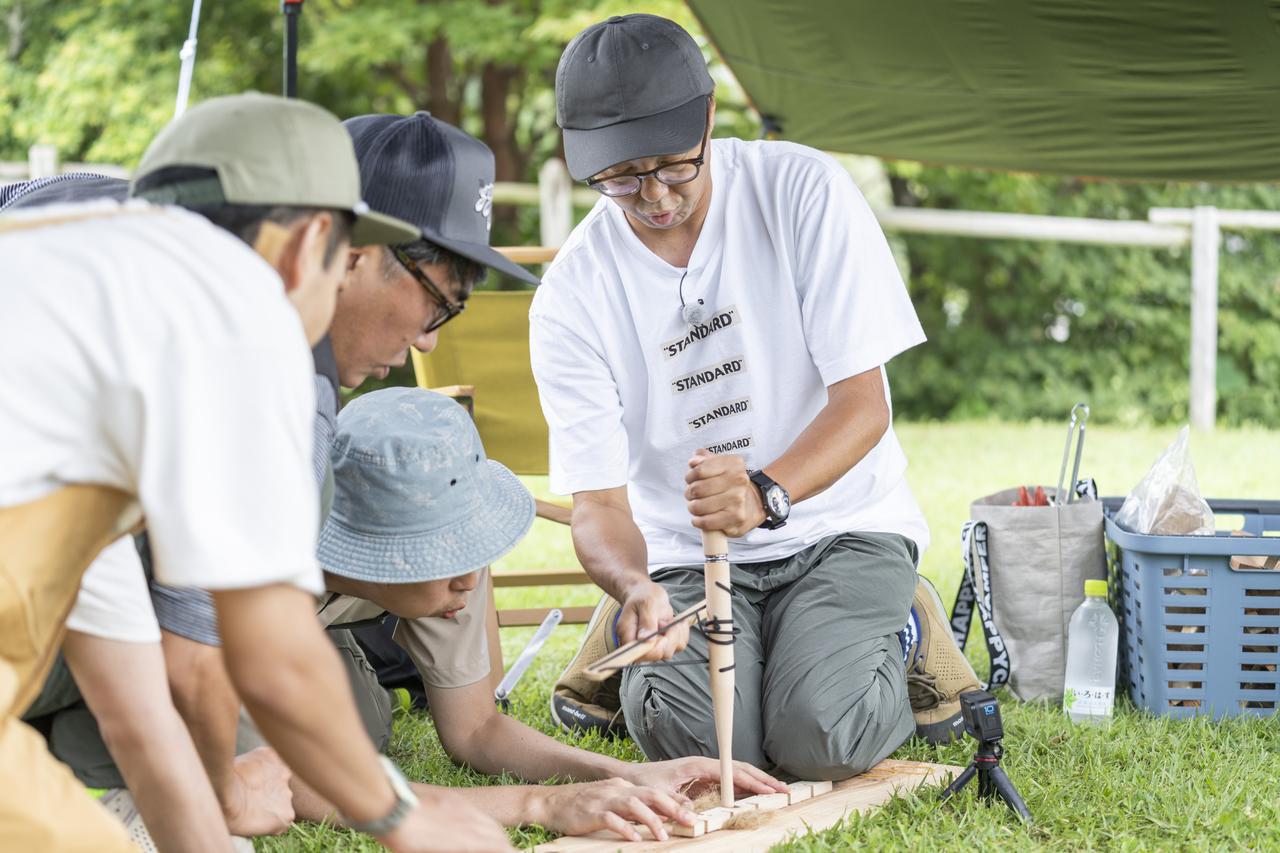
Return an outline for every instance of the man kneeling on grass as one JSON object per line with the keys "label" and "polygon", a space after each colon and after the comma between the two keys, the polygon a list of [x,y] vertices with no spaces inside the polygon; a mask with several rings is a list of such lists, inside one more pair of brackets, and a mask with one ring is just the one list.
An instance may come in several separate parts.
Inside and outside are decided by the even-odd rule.
{"label": "man kneeling on grass", "polygon": [[[318,613],[328,628],[348,627],[393,615],[412,621],[414,631],[401,633],[425,683],[430,710],[443,747],[455,762],[489,774],[511,773],[527,780],[608,780],[585,784],[475,787],[453,790],[472,799],[473,804],[506,825],[537,824],[562,833],[580,834],[606,828],[635,841],[639,836],[629,822],[645,824],[663,839],[662,820],[692,821],[690,803],[681,792],[692,783],[718,780],[718,762],[701,756],[637,765],[560,743],[495,710],[482,611],[467,605],[485,601],[486,566],[510,550],[528,530],[534,517],[534,499],[505,467],[488,459],[466,410],[449,398],[419,389],[391,388],[360,396],[339,414],[332,458],[335,487],[333,508],[319,538],[318,554],[329,592]],[[391,728],[390,704],[372,669],[352,674],[357,704],[374,743],[387,743]],[[781,783],[756,768],[739,763],[734,774],[738,789],[753,794],[787,790]]]}

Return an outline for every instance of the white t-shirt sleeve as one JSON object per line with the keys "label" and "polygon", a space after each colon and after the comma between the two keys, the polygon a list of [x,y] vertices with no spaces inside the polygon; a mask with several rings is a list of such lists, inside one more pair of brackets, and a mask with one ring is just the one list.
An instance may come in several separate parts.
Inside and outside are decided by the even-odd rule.
{"label": "white t-shirt sleeve", "polygon": [[165,387],[143,387],[140,414],[143,443],[137,447],[138,494],[145,511],[156,578],[164,584],[217,590],[289,582],[319,594],[323,586],[315,555],[319,498],[312,470],[312,432],[315,403],[310,358],[298,328],[265,320],[246,330],[244,341],[197,341],[190,345],[175,342],[156,381]]}
{"label": "white t-shirt sleeve", "polygon": [[900,353],[926,339],[890,249],[876,218],[850,176],[832,161],[825,169],[810,168],[809,180],[794,185],[807,188],[797,194],[803,207],[798,213],[795,228],[797,279],[806,342],[826,386],[885,364]]}
{"label": "white t-shirt sleeve", "polygon": [[68,629],[105,639],[137,643],[153,643],[161,641],[160,630],[152,607],[147,580],[132,536],[125,536],[105,548],[89,567],[82,579],[77,598],[67,622]]}
{"label": "white t-shirt sleeve", "polygon": [[625,486],[628,478],[628,442],[622,419],[623,411],[617,387],[611,371],[601,354],[563,324],[535,310],[530,316],[530,340],[531,362],[543,412],[549,428],[550,490],[559,495]]}

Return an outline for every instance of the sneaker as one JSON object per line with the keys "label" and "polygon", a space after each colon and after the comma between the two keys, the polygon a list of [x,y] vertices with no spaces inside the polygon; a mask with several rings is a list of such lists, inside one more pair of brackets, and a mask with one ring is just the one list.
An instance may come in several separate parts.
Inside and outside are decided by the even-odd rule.
{"label": "sneaker", "polygon": [[123,824],[132,842],[146,853],[157,853],[158,848],[145,826],[129,791],[124,788],[90,789],[89,793],[97,798],[101,805]]}
{"label": "sneaker", "polygon": [[622,606],[606,594],[601,599],[591,617],[581,646],[555,684],[550,697],[550,711],[553,721],[565,731],[595,731],[607,736],[627,735],[620,704],[621,671],[602,682],[585,677],[585,667],[619,647],[616,625]]}
{"label": "sneaker", "polygon": [[954,640],[945,608],[935,588],[925,577],[919,577],[912,604],[910,617],[913,623],[915,638],[907,650],[906,666],[908,694],[916,724],[916,735],[932,744],[946,743],[961,737],[964,731],[959,695],[964,692],[983,689],[975,672]]}

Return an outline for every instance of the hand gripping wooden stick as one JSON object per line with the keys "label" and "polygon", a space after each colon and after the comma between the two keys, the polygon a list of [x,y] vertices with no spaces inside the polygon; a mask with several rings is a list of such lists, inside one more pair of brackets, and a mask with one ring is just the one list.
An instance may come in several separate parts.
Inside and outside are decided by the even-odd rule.
{"label": "hand gripping wooden stick", "polygon": [[734,699],[734,635],[727,537],[720,531],[703,531],[704,566],[707,612],[704,632],[708,641],[710,689],[720,764],[722,806],[731,808],[734,804],[732,753]]}

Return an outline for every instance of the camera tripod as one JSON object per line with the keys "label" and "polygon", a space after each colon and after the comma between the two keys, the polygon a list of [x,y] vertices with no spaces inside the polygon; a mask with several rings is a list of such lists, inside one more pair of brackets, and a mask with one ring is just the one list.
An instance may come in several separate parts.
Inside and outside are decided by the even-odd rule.
{"label": "camera tripod", "polygon": [[990,740],[980,740],[977,752],[968,767],[942,791],[941,799],[945,800],[960,790],[976,775],[978,779],[978,796],[986,800],[1002,799],[1025,822],[1032,823],[1032,816],[1019,793],[999,764],[1003,749],[1000,738]]}

